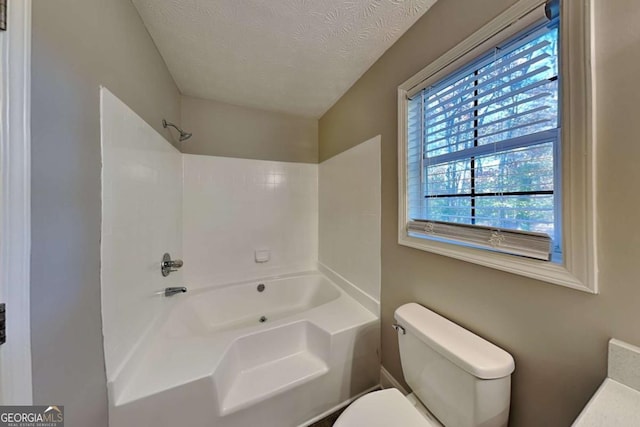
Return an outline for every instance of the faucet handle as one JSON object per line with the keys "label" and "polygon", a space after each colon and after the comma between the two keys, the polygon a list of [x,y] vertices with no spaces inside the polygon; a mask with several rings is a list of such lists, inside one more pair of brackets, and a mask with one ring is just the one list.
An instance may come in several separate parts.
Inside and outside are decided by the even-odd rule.
{"label": "faucet handle", "polygon": [[177,269],[181,268],[184,264],[182,260],[172,260],[169,253],[164,253],[161,263],[161,272],[164,277],[168,276],[171,272],[177,271]]}
{"label": "faucet handle", "polygon": [[[172,268],[177,269],[181,268],[183,265],[183,261],[178,259],[176,260],[174,260],[168,261],[168,265]],[[175,269],[174,271],[176,271]]]}

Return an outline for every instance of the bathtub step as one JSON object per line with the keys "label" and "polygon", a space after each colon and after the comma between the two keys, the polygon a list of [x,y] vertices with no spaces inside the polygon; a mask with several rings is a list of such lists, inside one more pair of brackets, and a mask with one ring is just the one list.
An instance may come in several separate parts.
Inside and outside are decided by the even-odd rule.
{"label": "bathtub step", "polygon": [[222,400],[221,411],[222,416],[230,414],[314,379],[328,372],[329,368],[325,362],[311,352],[303,351],[250,368],[239,373],[231,384],[226,395]]}

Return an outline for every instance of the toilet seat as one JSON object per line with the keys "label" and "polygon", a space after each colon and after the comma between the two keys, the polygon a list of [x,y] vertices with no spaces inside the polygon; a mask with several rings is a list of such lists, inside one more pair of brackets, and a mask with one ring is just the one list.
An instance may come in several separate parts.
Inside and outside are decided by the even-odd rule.
{"label": "toilet seat", "polygon": [[349,406],[337,420],[333,427],[393,427],[397,426],[408,427],[435,427],[432,423],[423,416],[420,413],[402,394],[398,389],[393,388],[370,393],[358,399]]}

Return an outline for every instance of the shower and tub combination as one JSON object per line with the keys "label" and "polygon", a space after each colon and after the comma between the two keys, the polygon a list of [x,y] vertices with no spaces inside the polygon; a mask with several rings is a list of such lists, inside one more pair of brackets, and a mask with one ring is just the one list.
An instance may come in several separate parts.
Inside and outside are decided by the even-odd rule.
{"label": "shower and tub combination", "polygon": [[[363,262],[359,277],[356,271],[339,271],[338,261],[331,258],[342,249],[355,254],[350,265],[357,265],[358,254],[349,248],[351,243],[318,237],[330,221],[333,228],[341,226],[324,207],[335,203],[333,190],[322,182],[322,165],[296,164],[181,154],[104,87],[101,92],[103,179],[102,266],[101,281],[105,357],[112,427],[145,426],[194,426],[241,427],[253,425],[280,427],[305,425],[379,384],[379,305],[370,285],[357,287],[354,283],[379,276],[379,266]],[[162,127],[175,126],[181,143],[192,135],[165,120]],[[325,236],[334,236],[337,230],[328,230]]]}

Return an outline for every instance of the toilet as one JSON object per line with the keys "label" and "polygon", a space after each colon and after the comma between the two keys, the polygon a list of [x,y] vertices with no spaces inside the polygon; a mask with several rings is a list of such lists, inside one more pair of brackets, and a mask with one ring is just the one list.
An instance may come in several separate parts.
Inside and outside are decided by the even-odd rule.
{"label": "toilet", "polygon": [[511,375],[515,367],[513,357],[504,350],[443,317],[416,303],[408,303],[396,309],[394,328],[398,331],[399,348],[404,379],[414,392],[407,397],[394,388],[369,393],[353,402],[335,422],[334,427],[496,427],[507,426],[509,416]]}

